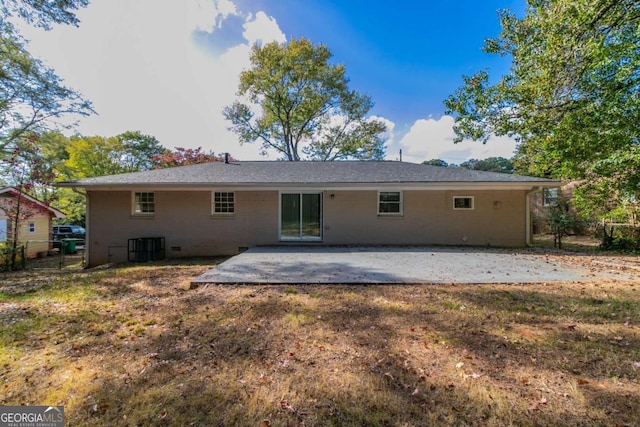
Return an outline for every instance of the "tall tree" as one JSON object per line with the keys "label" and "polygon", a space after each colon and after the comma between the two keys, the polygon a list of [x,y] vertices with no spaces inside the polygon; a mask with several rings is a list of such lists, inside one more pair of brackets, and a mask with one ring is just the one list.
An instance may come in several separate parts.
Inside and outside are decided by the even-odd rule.
{"label": "tall tree", "polygon": [[75,14],[76,9],[87,5],[89,0],[60,0],[52,1],[30,0],[0,0],[0,158],[6,156],[24,132],[41,131],[61,126],[60,119],[65,116],[76,115],[88,115],[93,113],[91,104],[75,91],[65,86],[53,70],[47,67],[39,60],[31,56],[26,48],[26,43],[9,20],[12,17],[21,18],[29,23],[49,30],[52,24],[64,24],[77,25],[79,21]]}
{"label": "tall tree", "polygon": [[75,14],[75,11],[88,5],[89,0],[58,0],[54,1],[32,0],[0,0],[0,8],[1,16],[6,17],[16,16],[31,24],[50,30],[51,24],[68,24],[77,26],[79,21]]}
{"label": "tall tree", "polygon": [[65,86],[53,70],[43,65],[41,61],[34,58],[26,51],[24,43],[8,24],[0,22],[0,153],[6,153],[11,150],[11,145],[25,132],[43,130],[60,125],[60,120],[63,116],[76,114],[85,115],[92,113],[91,105],[76,92]]}
{"label": "tall tree", "polygon": [[253,46],[251,56],[251,68],[241,73],[238,94],[246,103],[238,101],[224,108],[223,115],[233,124],[230,128],[238,135],[241,143],[251,143],[261,140],[264,155],[270,149],[277,150],[286,160],[297,161],[305,158],[323,161],[345,159],[381,159],[384,155],[384,133],[387,127],[382,121],[366,117],[373,105],[370,97],[349,89],[344,66],[330,64],[331,53],[325,45],[313,45],[309,40],[302,38],[283,44],[271,43],[261,46],[257,44]]}
{"label": "tall tree", "polygon": [[140,171],[154,168],[156,164],[155,157],[165,152],[166,148],[161,145],[154,136],[142,134],[138,131],[129,131],[113,137],[93,136],[72,136],[66,148],[69,157],[60,168],[67,179],[74,179]]}
{"label": "tall tree", "polygon": [[456,165],[452,165],[441,159],[431,159],[429,160],[423,161],[422,164],[435,166],[444,167],[454,166]]}
{"label": "tall tree", "polygon": [[[520,141],[515,161],[518,169],[530,174],[568,179],[589,178],[592,184],[600,184],[600,191],[609,186],[637,198],[640,189],[628,180],[618,178],[619,171],[613,165],[633,164],[636,169],[640,164],[638,156],[640,112],[640,5],[637,0],[529,0],[526,15],[520,19],[508,11],[500,13],[502,32],[497,38],[486,40],[485,52],[512,57],[511,72],[493,84],[485,70],[464,78],[464,85],[446,100],[447,114],[455,114],[457,141],[468,138],[486,142],[491,135],[512,135]],[[583,193],[585,204],[598,204],[595,199],[589,202],[589,190]]]}
{"label": "tall tree", "polygon": [[[37,196],[49,194],[46,190],[52,183],[54,176],[44,163],[39,147],[39,135],[33,132],[28,132],[21,135],[15,142],[15,146],[12,150],[0,163],[0,173],[4,178],[5,183],[15,188],[16,192],[11,190],[10,197],[5,197],[0,200],[0,209],[9,220],[10,233],[11,237],[8,242],[9,257],[8,262],[10,270],[17,268],[18,243],[20,239],[20,229],[23,222],[39,212],[39,208],[34,206],[24,198],[25,194]],[[51,200],[41,199],[45,204]]]}
{"label": "tall tree", "polygon": [[162,154],[166,150],[154,136],[142,134],[140,131],[127,131],[117,136],[122,146],[122,153],[119,162],[126,171],[139,171],[153,169],[155,165],[153,160],[155,156]]}
{"label": "tall tree", "polygon": [[460,167],[466,169],[483,171],[487,171],[512,174],[514,172],[514,168],[513,164],[511,160],[503,157],[491,157],[484,159],[471,159],[464,162],[460,164]]}
{"label": "tall tree", "polygon": [[191,165],[218,161],[221,159],[215,156],[214,152],[206,152],[202,151],[202,147],[198,147],[195,149],[191,149],[180,147],[175,147],[175,150],[165,150],[163,153],[153,156],[154,168],[158,169],[181,166]]}

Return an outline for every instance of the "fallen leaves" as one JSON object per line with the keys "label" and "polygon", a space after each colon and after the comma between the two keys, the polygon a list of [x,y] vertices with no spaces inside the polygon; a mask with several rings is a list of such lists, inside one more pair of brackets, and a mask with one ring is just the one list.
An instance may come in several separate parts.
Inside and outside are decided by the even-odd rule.
{"label": "fallen leaves", "polygon": [[280,405],[281,409],[283,409],[291,412],[294,413],[296,412],[296,409],[285,400],[281,400]]}
{"label": "fallen leaves", "polygon": [[547,399],[543,397],[542,398],[535,402],[530,405],[528,409],[531,411],[536,411],[540,410],[540,407],[546,405],[547,403]]}

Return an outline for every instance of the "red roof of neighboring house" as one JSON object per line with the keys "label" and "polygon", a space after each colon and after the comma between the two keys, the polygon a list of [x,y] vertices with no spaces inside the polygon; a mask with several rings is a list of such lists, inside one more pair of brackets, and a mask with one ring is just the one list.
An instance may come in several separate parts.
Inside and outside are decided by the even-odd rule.
{"label": "red roof of neighboring house", "polygon": [[36,205],[42,209],[49,212],[54,215],[55,218],[66,218],[66,215],[60,211],[24,193],[20,191],[14,187],[5,187],[0,189],[0,196],[4,194],[9,194],[15,196],[19,194],[31,203]]}

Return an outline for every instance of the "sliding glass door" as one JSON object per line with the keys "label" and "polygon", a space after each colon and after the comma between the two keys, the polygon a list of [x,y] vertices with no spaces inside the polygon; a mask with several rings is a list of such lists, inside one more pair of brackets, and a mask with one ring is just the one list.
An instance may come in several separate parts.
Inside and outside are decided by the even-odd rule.
{"label": "sliding glass door", "polygon": [[280,236],[281,240],[321,240],[322,220],[322,202],[320,193],[282,193],[280,199]]}

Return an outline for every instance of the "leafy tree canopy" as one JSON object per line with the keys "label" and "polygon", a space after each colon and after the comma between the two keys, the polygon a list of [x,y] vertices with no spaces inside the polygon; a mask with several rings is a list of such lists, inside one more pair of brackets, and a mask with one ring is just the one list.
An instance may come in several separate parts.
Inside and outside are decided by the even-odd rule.
{"label": "leafy tree canopy", "polygon": [[[493,84],[486,70],[463,78],[464,85],[446,100],[447,113],[455,116],[457,141],[467,138],[486,142],[491,135],[512,135],[520,141],[515,162],[518,170],[529,174],[565,179],[587,179],[591,188],[581,191],[583,206],[602,206],[602,200],[589,199],[590,195],[607,194],[619,204],[625,194],[637,199],[640,190],[631,175],[639,169],[640,119],[640,3],[636,0],[529,0],[526,15],[520,19],[508,11],[500,13],[502,32],[497,38],[485,40],[485,52],[512,57],[511,72]],[[627,168],[624,173],[619,167]]]}
{"label": "leafy tree canopy", "polygon": [[349,89],[344,66],[330,64],[331,53],[325,45],[315,45],[302,37],[285,44],[269,43],[263,46],[253,45],[251,56],[251,68],[241,73],[238,95],[245,102],[237,101],[223,110],[224,117],[232,123],[231,129],[238,135],[241,143],[251,143],[261,140],[264,155],[270,149],[276,149],[286,160],[297,161],[304,158],[324,161],[344,159],[380,159],[384,157],[384,136],[387,127],[382,121],[366,117],[373,105],[371,98]]}
{"label": "leafy tree canopy", "polygon": [[79,21],[75,14],[75,11],[88,5],[89,0],[58,0],[54,1],[32,0],[0,0],[0,11],[3,17],[17,16],[30,24],[45,28],[50,30],[51,24],[68,24],[77,26]]}
{"label": "leafy tree canopy", "polygon": [[507,11],[501,13],[502,32],[498,38],[486,40],[485,51],[495,54],[511,56],[513,60],[511,72],[495,84],[490,84],[488,72],[482,71],[464,78],[464,85],[445,101],[447,112],[456,116],[457,141],[468,138],[486,142],[491,135],[512,135],[519,139],[518,166],[530,173],[565,178],[582,177],[594,163],[638,144],[637,122],[640,117],[640,4],[634,0],[530,0],[525,18],[519,19]]}
{"label": "leafy tree canopy", "polygon": [[52,1],[30,0],[0,0],[0,159],[15,147],[16,140],[24,133],[30,131],[41,131],[60,126],[59,119],[68,115],[88,115],[93,113],[91,104],[82,98],[80,94],[64,85],[62,81],[53,70],[47,67],[39,60],[31,56],[26,48],[26,43],[9,20],[12,17],[20,18],[31,24],[50,29],[52,24],[66,24],[77,25],[79,21],[75,14],[76,9],[87,5],[89,0],[60,0]]}
{"label": "leafy tree canopy", "polygon": [[143,134],[138,131],[129,131],[113,137],[91,136],[72,136],[66,147],[68,158],[60,168],[66,179],[74,179],[141,171],[151,169],[155,167],[154,157],[165,152],[166,148],[161,145],[155,137]]}
{"label": "leafy tree canopy", "polygon": [[471,159],[460,164],[459,167],[466,169],[483,171],[487,171],[512,174],[514,171],[514,167],[512,161],[503,157],[490,157],[482,160],[478,159]]}
{"label": "leafy tree canopy", "polygon": [[213,151],[207,152],[202,151],[202,147],[198,147],[195,149],[191,149],[180,147],[175,147],[175,150],[166,150],[160,154],[153,156],[154,168],[158,169],[181,166],[220,161],[221,159],[215,155]]}
{"label": "leafy tree canopy", "polygon": [[430,159],[432,160],[428,160],[421,162],[426,165],[438,166],[443,167],[453,166],[455,165],[451,165],[445,161],[441,159]]}

